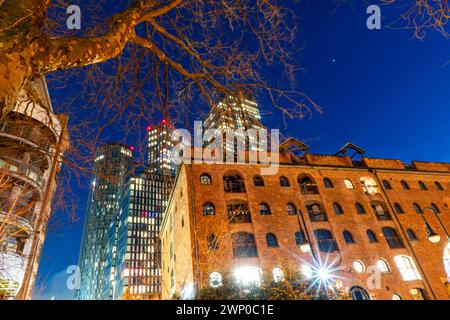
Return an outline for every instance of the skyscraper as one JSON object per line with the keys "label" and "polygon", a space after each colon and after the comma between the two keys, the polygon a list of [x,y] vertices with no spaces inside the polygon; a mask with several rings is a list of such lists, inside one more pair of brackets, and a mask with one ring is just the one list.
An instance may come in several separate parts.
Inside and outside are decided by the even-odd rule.
{"label": "skyscraper", "polygon": [[14,110],[7,115],[0,123],[0,299],[30,299],[38,267],[41,252],[46,233],[47,224],[51,213],[51,204],[57,185],[57,175],[60,168],[60,159],[68,144],[68,136],[66,128],[67,117],[55,114],[52,108],[45,79],[40,77],[19,94],[19,99]]}
{"label": "skyscraper", "polygon": [[176,167],[171,157],[171,150],[173,146],[173,142],[171,140],[171,135],[173,130],[173,126],[168,120],[164,119],[157,125],[152,125],[147,127],[148,133],[148,163],[150,171],[173,175],[176,173]]}
{"label": "skyscraper", "polygon": [[[220,102],[219,102],[217,106],[213,107],[204,122],[204,131],[211,129],[217,129],[219,133],[223,135],[225,134],[227,130],[243,130],[243,131],[251,129],[258,130],[263,130],[264,128],[261,123],[261,117],[257,103],[252,99],[241,97],[237,98],[229,96]],[[249,137],[247,140],[245,149],[250,150],[257,150],[257,138]],[[224,146],[225,150],[236,150],[236,143],[226,141],[224,136]],[[205,134],[205,138],[209,143],[213,141],[213,138]],[[247,139],[241,134],[237,134],[236,138]]]}
{"label": "skyscraper", "polygon": [[116,244],[109,245],[111,236],[116,237],[118,227],[118,218],[120,214],[120,205],[126,192],[127,181],[131,178],[134,165],[133,148],[120,143],[108,143],[98,148],[94,162],[94,176],[89,197],[79,262],[81,279],[80,287],[76,292],[75,299],[104,299],[105,270],[114,275],[116,248]]}

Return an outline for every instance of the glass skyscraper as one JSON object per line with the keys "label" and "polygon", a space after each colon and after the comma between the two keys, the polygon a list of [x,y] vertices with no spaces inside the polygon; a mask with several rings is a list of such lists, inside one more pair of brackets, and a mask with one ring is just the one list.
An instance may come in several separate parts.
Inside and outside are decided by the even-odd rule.
{"label": "glass skyscraper", "polygon": [[113,229],[113,237],[115,236],[121,203],[126,191],[127,181],[131,178],[134,165],[133,148],[120,143],[108,143],[98,148],[94,162],[94,170],[95,174],[92,183],[89,199],[79,260],[80,274],[80,287],[75,293],[75,299],[101,299],[105,297],[105,273],[114,274],[114,261],[116,253],[116,245],[110,246],[111,229]]}

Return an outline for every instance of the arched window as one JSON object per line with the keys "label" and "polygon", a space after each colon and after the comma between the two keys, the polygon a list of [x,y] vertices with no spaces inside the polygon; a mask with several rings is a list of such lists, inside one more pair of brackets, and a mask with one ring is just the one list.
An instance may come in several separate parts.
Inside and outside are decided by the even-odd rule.
{"label": "arched window", "polygon": [[415,233],[412,229],[407,229],[407,233],[410,241],[417,241],[418,239]]}
{"label": "arched window", "polygon": [[354,187],[353,182],[349,179],[347,177],[344,181],[344,183],[347,189],[354,189]]}
{"label": "arched window", "polygon": [[391,190],[392,188],[390,182],[388,180],[384,179],[383,181],[382,179],[383,187],[387,190]]}
{"label": "arched window", "polygon": [[340,215],[344,213],[342,208],[339,203],[335,203],[337,202],[333,203],[333,208],[335,212],[335,214],[336,214]]}
{"label": "arched window", "polygon": [[328,221],[326,214],[322,209],[319,203],[313,203],[306,205],[306,206],[311,222],[324,222]]}
{"label": "arched window", "polygon": [[364,208],[361,204],[357,202],[356,204],[355,202],[355,207],[358,214],[365,214],[366,212]]}
{"label": "arched window", "polygon": [[372,230],[368,229],[367,228],[366,232],[369,242],[372,243],[378,242],[378,240],[375,234]]}
{"label": "arched window", "polygon": [[412,288],[414,289],[410,289],[410,293],[414,301],[415,300],[427,300],[426,297],[424,289],[420,288]]}
{"label": "arched window", "polygon": [[390,268],[386,260],[382,259],[379,259],[377,262],[377,266],[381,273],[387,273],[391,272]]}
{"label": "arched window", "polygon": [[370,296],[369,295],[365,289],[359,286],[354,286],[350,288],[350,294],[352,298],[352,300],[370,300]]}
{"label": "arched window", "polygon": [[227,193],[244,193],[246,192],[245,188],[245,184],[243,179],[240,174],[236,173],[232,173],[230,174],[224,175],[223,179],[224,183],[224,191]]}
{"label": "arched window", "polygon": [[401,180],[401,184],[404,190],[410,190],[409,184],[405,181],[403,180]]}
{"label": "arched window", "polygon": [[264,186],[264,181],[262,177],[258,175],[253,176],[254,186]]}
{"label": "arched window", "polygon": [[421,205],[419,205],[416,203],[414,203],[413,206],[414,211],[418,214],[423,214],[423,212],[420,206]]}
{"label": "arched window", "polygon": [[413,261],[410,257],[403,255],[399,255],[395,257],[394,256],[394,261],[402,276],[402,279],[405,281],[421,280],[422,279]]}
{"label": "arched window", "polygon": [[398,235],[397,231],[394,229],[390,227],[383,227],[382,230],[383,233],[390,248],[394,249],[395,248],[404,248],[404,245],[402,240]]}
{"label": "arched window", "polygon": [[365,266],[361,261],[357,260],[353,262],[353,269],[358,273],[363,273],[365,270]]}
{"label": "arched window", "polygon": [[319,193],[318,190],[316,183],[310,177],[306,176],[302,177],[299,177],[298,179],[298,183],[300,187],[302,194],[317,194]]}
{"label": "arched window", "polygon": [[254,285],[259,286],[261,283],[261,271],[258,267],[252,266],[243,266],[234,270],[234,275],[236,282],[240,285],[245,287],[248,286]]}
{"label": "arched window", "polygon": [[428,190],[424,182],[422,181],[418,181],[419,188],[424,191]]}
{"label": "arched window", "polygon": [[325,177],[324,179],[323,177],[323,181],[325,188],[333,188],[333,186],[332,182],[329,178]]}
{"label": "arched window", "polygon": [[207,237],[207,241],[208,249],[211,250],[215,250],[219,249],[219,244],[217,236],[214,234],[209,234]]}
{"label": "arched window", "polygon": [[295,232],[295,241],[297,246],[299,246],[305,243],[306,241],[305,235],[303,231],[304,230]]}
{"label": "arched window", "polygon": [[401,206],[399,205],[401,204],[395,203],[394,202],[394,207],[396,212],[399,214],[403,214],[404,212]]}
{"label": "arched window", "polygon": [[347,230],[346,230],[344,231],[343,232],[343,236],[346,243],[349,244],[355,243],[354,239],[351,233]]}
{"label": "arched window", "polygon": [[288,187],[290,186],[290,182],[289,181],[285,176],[281,176],[279,179],[280,185],[282,187]]}
{"label": "arched window", "polygon": [[206,173],[202,173],[204,174],[201,174],[200,179],[200,183],[203,185],[210,185],[212,184],[212,180],[210,175]]}
{"label": "arched window", "polygon": [[440,210],[435,203],[431,203],[431,204],[430,206],[435,213],[440,213]]}
{"label": "arched window", "polygon": [[450,282],[450,244],[449,242],[444,250],[443,259],[448,281]]}
{"label": "arched window", "polygon": [[283,280],[284,280],[284,274],[282,269],[278,267],[275,267],[272,271],[273,278],[274,282],[279,282]]}
{"label": "arched window", "polygon": [[260,203],[260,214],[263,215],[270,215],[271,213],[270,207],[269,207],[267,203]]}
{"label": "arched window", "polygon": [[365,193],[371,195],[378,194],[379,192],[378,187],[374,179],[370,177],[361,177],[360,180],[360,182],[362,186]]}
{"label": "arched window", "polygon": [[337,251],[338,249],[336,242],[333,237],[332,233],[328,230],[324,229],[318,229],[314,231],[314,233],[315,237],[318,244],[319,250],[322,252],[330,252]]}
{"label": "arched window", "polygon": [[208,215],[214,215],[215,213],[215,208],[212,202],[206,202],[203,206],[203,215],[207,216]]}
{"label": "arched window", "polygon": [[399,294],[395,293],[394,293],[392,297],[392,300],[403,300],[401,296]]}
{"label": "arched window", "polygon": [[276,235],[272,233],[267,233],[266,238],[267,247],[278,247],[278,241]]}
{"label": "arched window", "polygon": [[442,191],[444,190],[441,184],[437,181],[434,182],[435,187],[438,191]]}
{"label": "arched window", "polygon": [[210,277],[210,286],[214,288],[216,288],[222,286],[222,275],[218,272],[215,271],[211,273],[209,279]]}
{"label": "arched window", "polygon": [[372,201],[371,204],[371,206],[377,220],[382,221],[392,220],[391,216],[384,202],[378,201]]}
{"label": "arched window", "polygon": [[287,206],[287,211],[289,215],[295,215],[297,214],[297,210],[296,206],[292,203],[288,203]]}
{"label": "arched window", "polygon": [[252,234],[244,232],[239,232],[231,235],[232,236],[232,240],[233,254],[235,258],[250,258],[258,256],[257,249],[254,237]]}

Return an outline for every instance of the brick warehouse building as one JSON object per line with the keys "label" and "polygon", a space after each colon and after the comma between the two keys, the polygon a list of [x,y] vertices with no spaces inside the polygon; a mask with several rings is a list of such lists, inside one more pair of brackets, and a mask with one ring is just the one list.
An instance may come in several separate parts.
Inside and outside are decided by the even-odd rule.
{"label": "brick warehouse building", "polygon": [[[292,146],[306,150],[306,145],[292,138],[281,145],[279,172],[275,175],[259,176],[261,164],[207,164],[203,163],[183,164],[177,176],[161,228],[162,256],[162,300],[189,288],[197,289],[209,285],[211,280],[220,281],[222,275],[232,272],[238,277],[242,269],[251,279],[256,271],[266,277],[276,277],[286,268],[308,272],[315,256],[321,261],[334,262],[339,285],[349,290],[354,298],[387,299],[450,299],[450,250],[444,228],[450,231],[450,164],[416,161],[406,165],[398,160],[367,158],[361,149],[349,143],[335,155],[298,154],[292,151]],[[442,236],[438,244],[429,241],[424,217],[434,232]],[[379,285],[371,285],[375,269],[379,270]],[[300,250],[300,245],[307,240],[313,251]],[[358,161],[346,154],[351,149],[359,156]],[[437,211],[443,227],[439,222],[430,207]]]}

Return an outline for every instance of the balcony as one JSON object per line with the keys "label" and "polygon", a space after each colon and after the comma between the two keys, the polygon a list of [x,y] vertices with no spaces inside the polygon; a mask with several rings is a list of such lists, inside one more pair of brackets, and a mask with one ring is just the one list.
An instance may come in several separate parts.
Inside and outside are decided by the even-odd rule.
{"label": "balcony", "polygon": [[224,191],[227,193],[244,193],[246,192],[244,183],[235,183],[227,182],[224,187]]}
{"label": "balcony", "polygon": [[43,187],[42,186],[44,179],[43,173],[41,172],[36,168],[32,166],[25,164],[22,163],[14,164],[7,162],[2,159],[0,159],[0,170],[8,171],[14,174],[28,178],[39,186]]}
{"label": "balcony", "polygon": [[328,220],[325,212],[308,212],[309,216],[311,222],[327,222]]}
{"label": "balcony", "polygon": [[386,211],[374,211],[375,215],[378,221],[388,221],[392,220],[390,213]]}
{"label": "balcony", "polygon": [[388,244],[391,249],[401,248],[405,248],[403,241],[400,237],[386,237],[386,240]]}
{"label": "balcony", "polygon": [[238,223],[251,223],[251,216],[250,211],[247,204],[245,203],[240,203],[238,204],[228,204],[227,208],[229,223],[233,224]]}
{"label": "balcony", "polygon": [[54,143],[48,136],[53,134],[49,131],[45,133],[37,127],[33,127],[29,121],[24,121],[20,125],[18,121],[6,121],[0,125],[0,135],[14,138],[18,137],[22,139],[30,142],[35,145],[39,146],[40,149],[45,152],[50,152]]}
{"label": "balcony", "polygon": [[319,192],[317,186],[313,185],[307,186],[303,185],[302,187],[301,185],[301,193],[305,195],[314,195],[319,194]]}

